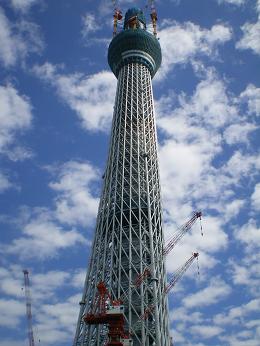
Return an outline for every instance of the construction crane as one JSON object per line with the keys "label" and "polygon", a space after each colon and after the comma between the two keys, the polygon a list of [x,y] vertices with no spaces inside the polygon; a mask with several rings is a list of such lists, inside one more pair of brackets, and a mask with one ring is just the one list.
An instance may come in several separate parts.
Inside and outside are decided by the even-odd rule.
{"label": "construction crane", "polygon": [[34,339],[32,324],[32,320],[31,303],[30,285],[29,278],[29,274],[28,270],[23,270],[24,276],[25,295],[26,301],[26,312],[27,320],[28,332],[29,346],[35,346]]}
{"label": "construction crane", "polygon": [[[130,345],[131,341],[124,329],[124,317],[123,313],[124,308],[123,303],[124,299],[128,293],[128,289],[118,300],[112,300],[111,296],[106,288],[105,283],[101,281],[97,286],[98,291],[91,311],[85,315],[84,320],[86,324],[107,324],[109,332],[108,331],[109,341],[106,345],[108,346],[113,345],[118,345],[122,346],[126,345]],[[164,256],[168,255],[174,247],[180,240],[191,228],[198,218],[201,220],[202,213],[199,211],[193,213],[193,216],[183,225],[179,229],[168,241],[163,251]],[[182,267],[178,269],[164,290],[166,295],[190,266],[195,258],[198,258],[199,253],[195,252],[185,263]],[[142,282],[150,276],[151,272],[148,265],[141,274],[138,275],[132,285],[137,288],[141,286]],[[153,304],[148,307],[140,317],[139,322],[146,319],[154,309],[154,305]],[[203,235],[202,230],[201,226],[201,234]]]}
{"label": "construction crane", "polygon": [[119,21],[123,18],[122,13],[117,6],[117,1],[115,0],[112,1],[114,9],[113,22],[113,36],[116,36],[117,32],[118,21]]}
{"label": "construction crane", "polygon": [[[106,344],[106,346],[127,346],[132,345],[131,335],[137,327],[140,322],[146,320],[153,311],[155,307],[154,304],[149,305],[142,315],[139,317],[129,334],[124,329],[124,308],[122,300],[112,300],[111,296],[106,287],[104,282],[101,281],[97,286],[98,291],[94,303],[90,312],[83,317],[86,324],[108,324],[108,336],[109,340]],[[170,291],[184,274],[196,258],[198,260],[199,253],[195,252],[181,267],[176,270],[169,282],[164,291],[165,296]]]}
{"label": "construction crane", "polygon": [[[198,219],[200,219],[201,222],[202,212],[198,211],[199,212],[194,212],[193,215],[190,220],[189,220],[179,228],[177,232],[168,240],[165,247],[164,246],[163,255],[165,255],[166,256],[174,247],[187,232],[189,231],[196,221]],[[201,224],[200,223],[201,235],[203,235],[202,228]]]}
{"label": "construction crane", "polygon": [[198,259],[199,253],[197,252],[195,253],[193,253],[191,257],[185,262],[186,263],[179,268],[178,268],[171,278],[168,284],[165,289],[165,294],[169,294],[168,293],[175,285],[179,279],[183,276],[187,269],[188,269],[195,259],[199,260]]}
{"label": "construction crane", "polygon": [[121,300],[112,300],[111,296],[106,287],[104,282],[102,280],[97,286],[98,291],[96,295],[94,303],[90,312],[85,315],[84,318],[85,323],[92,325],[103,324],[108,324],[108,336],[109,340],[106,344],[106,346],[129,346],[132,342],[127,334],[124,329],[124,307]]}
{"label": "construction crane", "polygon": [[[169,292],[175,285],[180,279],[191,265],[196,258],[198,261],[199,254],[198,252],[194,252],[190,258],[180,267],[178,268],[172,276],[169,282],[164,291],[164,293],[165,295],[169,293]],[[152,304],[147,307],[147,308],[133,327],[132,329],[132,333],[138,324],[141,320],[146,320],[151,313],[152,313],[154,309],[154,305]],[[198,273],[199,275],[199,270]]]}
{"label": "construction crane", "polygon": [[152,22],[153,29],[153,33],[156,38],[157,35],[157,19],[158,21],[157,13],[155,7],[154,2],[153,0],[149,0],[150,7],[151,11],[150,15]]}
{"label": "construction crane", "polygon": [[[198,212],[194,212],[192,217],[184,224],[180,227],[176,233],[167,241],[165,246],[163,250],[163,254],[164,256],[168,255],[175,246],[181,239],[191,228],[193,226],[197,219],[200,219],[200,223],[201,235],[203,235],[201,222],[202,212],[200,211],[196,211]],[[146,267],[142,273],[138,275],[133,284],[137,289],[141,284],[150,274],[150,266]],[[122,301],[123,300],[123,296],[121,296]],[[123,295],[125,296],[127,292]]]}

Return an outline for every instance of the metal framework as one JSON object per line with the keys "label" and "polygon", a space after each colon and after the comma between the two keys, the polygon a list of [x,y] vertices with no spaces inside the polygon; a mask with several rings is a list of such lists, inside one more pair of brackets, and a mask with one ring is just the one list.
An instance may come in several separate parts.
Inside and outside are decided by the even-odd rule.
{"label": "metal framework", "polygon": [[33,346],[35,345],[33,332],[32,323],[31,301],[30,287],[29,274],[28,270],[23,270],[24,276],[25,297],[26,299],[26,310],[27,324],[28,334],[29,346]]}
{"label": "metal framework", "polygon": [[[124,307],[125,329],[132,335],[133,345],[138,346],[170,346],[170,340],[168,322],[168,302],[165,293],[166,283],[165,266],[163,253],[164,243],[162,228],[162,211],[160,197],[160,185],[157,154],[157,141],[155,124],[151,69],[142,61],[132,59],[125,62],[119,70],[117,76],[118,80],[109,153],[106,170],[104,176],[104,183],[98,212],[96,229],[91,258],[86,277],[74,342],[74,346],[100,346],[106,344],[107,334],[107,325],[86,325],[83,320],[86,313],[90,311],[97,293],[97,286],[100,281],[104,282],[112,298],[118,299],[122,298]],[[151,273],[145,277],[139,283],[138,279],[148,266]],[[141,318],[152,304],[153,310],[146,319]]]}

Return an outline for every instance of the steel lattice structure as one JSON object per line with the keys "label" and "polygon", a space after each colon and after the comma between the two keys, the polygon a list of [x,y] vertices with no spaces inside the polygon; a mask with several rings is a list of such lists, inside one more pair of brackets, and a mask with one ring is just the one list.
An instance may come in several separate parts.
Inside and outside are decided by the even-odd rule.
{"label": "steel lattice structure", "polygon": [[24,286],[25,290],[26,306],[26,310],[27,324],[28,332],[29,346],[33,346],[35,345],[33,332],[32,323],[31,301],[30,287],[29,274],[28,270],[23,270],[24,276]]}
{"label": "steel lattice structure", "polygon": [[[125,310],[126,330],[132,332],[133,345],[148,346],[148,345],[169,346],[170,342],[168,326],[168,302],[165,294],[166,280],[163,252],[164,241],[162,230],[162,212],[160,198],[160,183],[158,167],[157,147],[152,86],[152,78],[160,64],[161,55],[159,43],[153,35],[138,27],[134,29],[125,25],[125,31],[115,36],[110,45],[108,58],[110,65],[118,80],[108,161],[104,177],[104,183],[98,212],[96,229],[91,258],[86,278],[74,343],[74,346],[87,345],[104,345],[106,338],[106,325],[92,326],[84,324],[82,319],[84,315],[90,308],[97,291],[96,286],[101,280],[105,282],[109,292],[114,299],[122,298]],[[144,278],[140,285],[134,285],[135,280],[149,266],[151,275]],[[121,47],[125,39],[127,34],[128,43],[121,54],[114,48]],[[141,37],[140,44],[135,47],[131,46],[131,34],[136,45],[136,36]],[[156,51],[143,48],[144,40],[155,47]],[[131,9],[126,13],[125,24],[129,15],[129,11],[141,11],[136,9]],[[141,318],[149,310],[148,318]],[[135,22],[139,23],[137,14]]]}

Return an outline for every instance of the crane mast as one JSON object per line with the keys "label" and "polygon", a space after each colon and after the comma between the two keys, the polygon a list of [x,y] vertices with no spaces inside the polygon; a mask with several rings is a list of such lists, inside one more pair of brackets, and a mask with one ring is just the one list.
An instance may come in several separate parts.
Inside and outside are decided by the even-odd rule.
{"label": "crane mast", "polygon": [[25,295],[26,301],[26,308],[27,324],[28,332],[29,346],[35,346],[34,339],[33,331],[32,326],[32,320],[31,303],[30,284],[29,278],[29,274],[28,270],[23,270],[24,276]]}

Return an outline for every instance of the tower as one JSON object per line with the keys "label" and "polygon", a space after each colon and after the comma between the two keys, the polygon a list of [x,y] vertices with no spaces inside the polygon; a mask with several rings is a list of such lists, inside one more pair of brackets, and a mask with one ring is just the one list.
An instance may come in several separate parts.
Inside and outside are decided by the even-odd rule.
{"label": "tower", "polygon": [[92,249],[92,253],[85,282],[76,332],[74,346],[87,345],[100,346],[106,343],[107,331],[105,325],[86,325],[82,318],[91,308],[97,292],[97,286],[100,281],[104,282],[112,298],[122,300],[124,307],[125,329],[130,332],[134,346],[170,346],[170,339],[168,325],[168,302],[165,294],[166,278],[163,251],[164,242],[162,228],[162,213],[160,197],[160,185],[157,154],[157,145],[152,86],[151,81],[161,64],[161,50],[157,37],[146,30],[146,22],[143,12],[135,7],[126,11],[123,31],[114,35],[108,50],[108,64],[118,80],[108,160],[104,176],[104,183],[98,212],[95,236]]}

